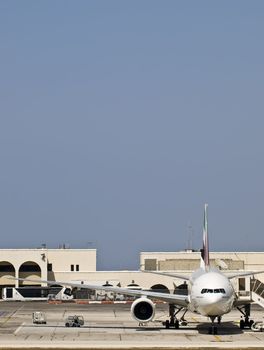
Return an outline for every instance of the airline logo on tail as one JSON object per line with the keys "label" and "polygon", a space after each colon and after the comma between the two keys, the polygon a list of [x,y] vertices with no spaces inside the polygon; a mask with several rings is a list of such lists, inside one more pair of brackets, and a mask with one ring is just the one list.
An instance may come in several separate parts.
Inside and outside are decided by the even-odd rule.
{"label": "airline logo on tail", "polygon": [[208,227],[207,214],[207,210],[208,204],[205,204],[204,210],[204,214],[203,233],[203,247],[201,253],[201,267],[205,269],[207,269],[209,266],[209,248],[208,231]]}

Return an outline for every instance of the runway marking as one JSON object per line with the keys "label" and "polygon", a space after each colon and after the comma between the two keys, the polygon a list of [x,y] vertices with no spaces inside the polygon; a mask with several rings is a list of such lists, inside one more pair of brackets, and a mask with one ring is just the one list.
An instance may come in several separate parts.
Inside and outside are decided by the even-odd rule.
{"label": "runway marking", "polygon": [[14,311],[7,317],[6,318],[0,325],[0,327],[4,326],[11,318],[13,316],[19,311],[23,308],[24,308],[24,305]]}
{"label": "runway marking", "polygon": [[220,336],[216,335],[214,335],[214,338],[219,342],[223,341],[222,340]]}
{"label": "runway marking", "polygon": [[25,322],[23,322],[15,331],[13,334],[15,335],[20,331],[23,326],[24,326]]}
{"label": "runway marking", "polygon": [[51,338],[49,339],[53,340],[54,336],[55,338],[57,328],[59,324],[59,322],[57,322],[50,336]]}
{"label": "runway marking", "polygon": [[261,341],[262,341],[262,338],[259,338],[256,333],[251,334],[253,333],[248,333],[249,335],[255,339],[257,339]]}

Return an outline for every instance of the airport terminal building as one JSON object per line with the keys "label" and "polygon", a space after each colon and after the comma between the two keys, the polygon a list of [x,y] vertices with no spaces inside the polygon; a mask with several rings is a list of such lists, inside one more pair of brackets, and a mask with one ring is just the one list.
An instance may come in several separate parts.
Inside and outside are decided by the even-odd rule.
{"label": "airport terminal building", "polygon": [[[0,249],[0,288],[7,287],[15,287],[24,286],[41,285],[40,279],[54,281],[54,286],[59,281],[104,285],[109,284],[115,286],[150,289],[157,289],[167,291],[173,291],[184,286],[183,281],[175,278],[158,275],[142,273],[140,270],[151,271],[167,271],[184,274],[191,274],[191,272],[199,267],[200,259],[200,252],[189,250],[178,252],[144,252],[140,253],[139,265],[140,269],[137,271],[97,271],[96,262],[97,249],[69,249],[64,247],[59,249],[50,249],[44,247],[37,249]],[[253,271],[264,270],[264,252],[211,252],[210,255],[211,264],[224,271]],[[235,290],[248,290],[250,281],[249,278],[241,278],[234,280]],[[13,280],[9,278],[12,277],[35,280],[35,282]],[[257,276],[260,281],[264,282],[264,273]]]}

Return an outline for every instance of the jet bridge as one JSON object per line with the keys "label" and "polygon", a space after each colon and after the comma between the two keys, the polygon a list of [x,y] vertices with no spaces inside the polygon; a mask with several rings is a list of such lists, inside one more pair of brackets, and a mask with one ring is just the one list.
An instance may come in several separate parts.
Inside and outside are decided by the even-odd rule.
{"label": "jet bridge", "polygon": [[[240,329],[249,328],[256,331],[264,328],[263,322],[255,322],[250,319],[251,309],[251,303],[254,302],[264,308],[264,283],[254,278],[238,278],[238,289],[237,294],[238,298],[237,305],[237,309],[241,312],[243,316],[240,321]],[[255,327],[254,329],[251,327]]]}
{"label": "jet bridge", "polygon": [[259,279],[252,278],[246,277],[248,278],[239,278],[238,285],[238,289],[237,294],[240,301],[251,302],[255,302],[264,308],[264,283],[258,280]]}
{"label": "jet bridge", "polygon": [[[252,301],[260,305],[263,309],[264,307],[264,283],[254,278],[250,278],[250,297],[252,303]],[[249,325],[252,330],[256,332],[263,332],[264,330],[264,322],[262,321],[252,322],[254,321],[248,321]],[[250,312],[250,304],[249,304],[244,307],[245,311],[244,316],[245,314],[245,320],[249,320]],[[246,325],[245,321],[239,321],[241,326],[241,322],[245,325]]]}
{"label": "jet bridge", "polygon": [[256,279],[251,279],[251,296],[252,300],[258,304],[262,307],[264,308],[264,283]]}

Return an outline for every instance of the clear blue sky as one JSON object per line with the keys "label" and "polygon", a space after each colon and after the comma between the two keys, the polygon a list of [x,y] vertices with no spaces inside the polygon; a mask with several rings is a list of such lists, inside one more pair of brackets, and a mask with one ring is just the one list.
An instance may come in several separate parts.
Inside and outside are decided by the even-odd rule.
{"label": "clear blue sky", "polygon": [[189,222],[193,229],[193,247],[201,248],[203,204],[208,201],[211,250],[264,250],[263,220],[264,216],[264,117],[264,1],[12,1],[0,0],[0,219],[1,247],[36,247],[43,243],[55,248],[62,243],[68,243],[72,248],[95,246],[98,250],[98,269],[137,269],[139,251],[176,251],[187,247]]}

